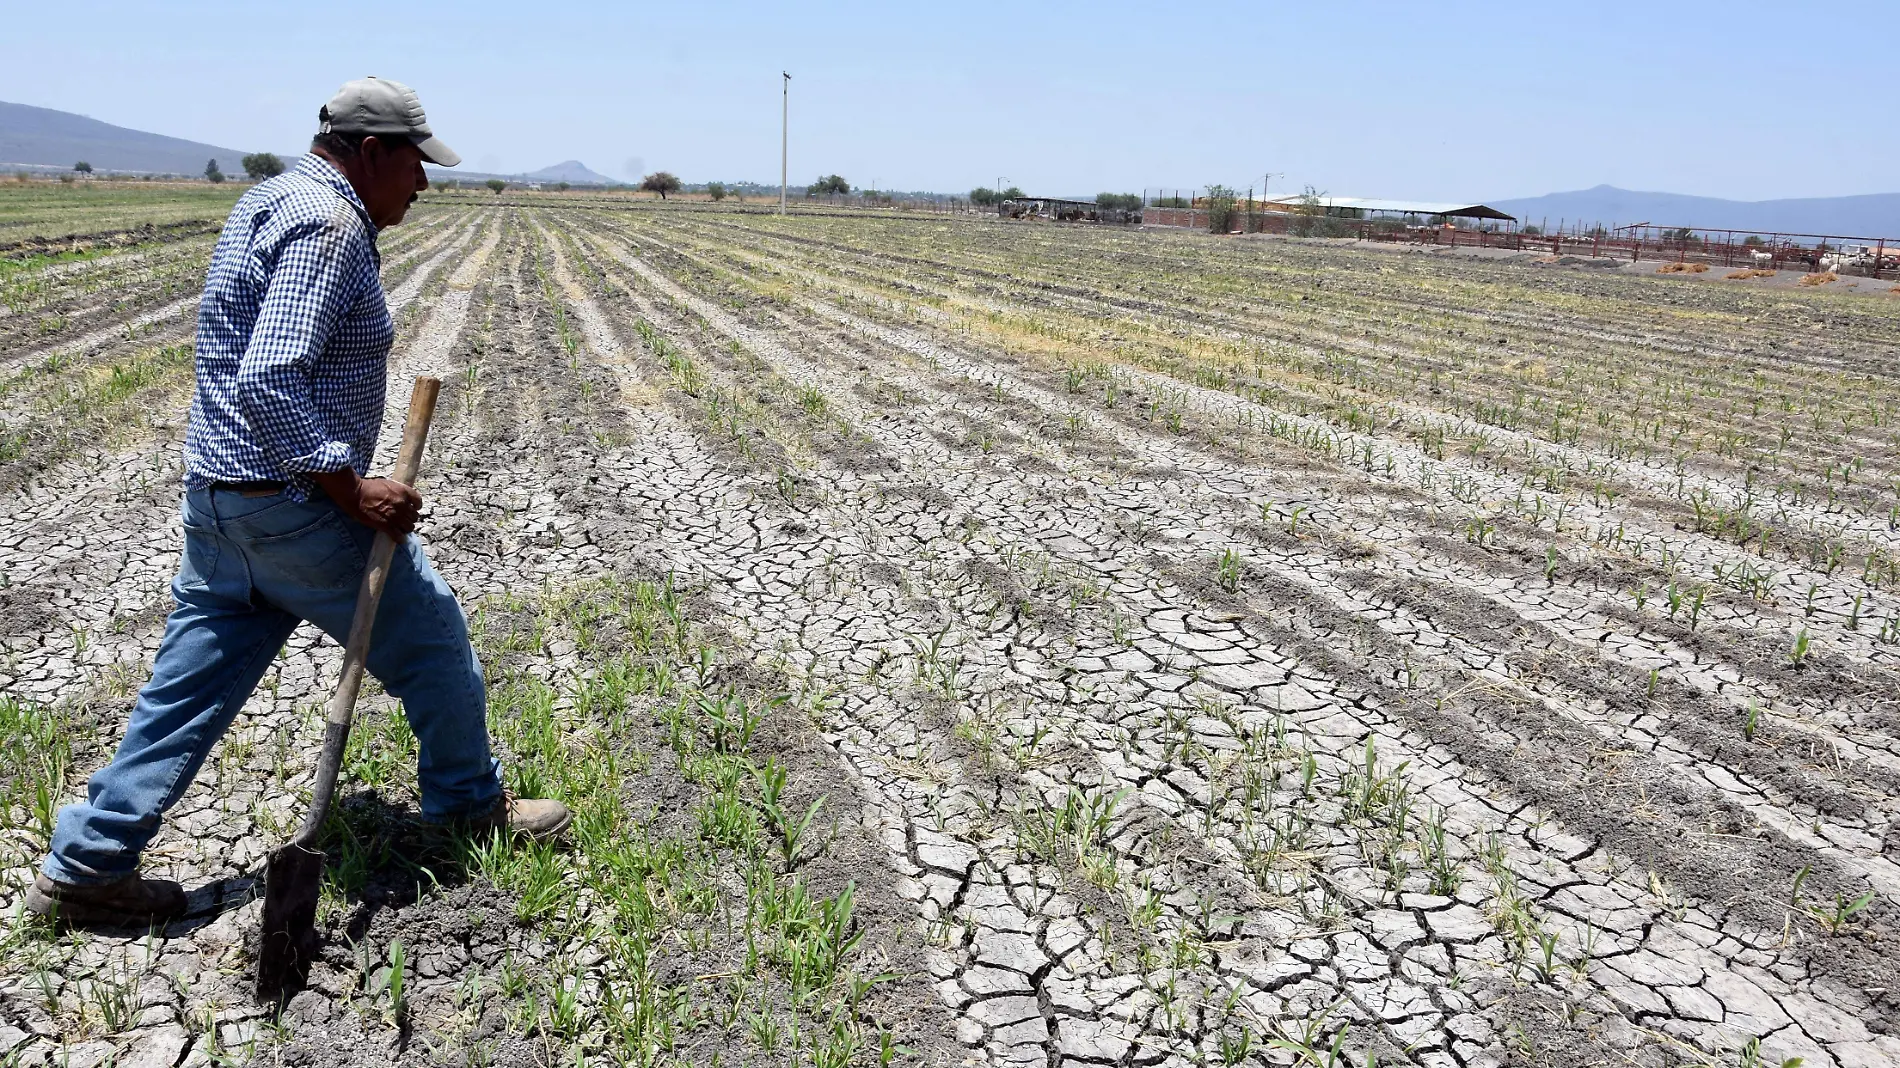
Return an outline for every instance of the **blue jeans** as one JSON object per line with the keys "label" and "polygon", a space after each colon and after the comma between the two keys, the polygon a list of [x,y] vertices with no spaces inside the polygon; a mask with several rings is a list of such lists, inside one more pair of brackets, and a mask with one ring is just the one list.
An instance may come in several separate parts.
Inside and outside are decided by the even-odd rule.
{"label": "blue jeans", "polygon": [[[72,884],[105,883],[135,871],[140,854],[251,694],[300,619],[312,622],[341,644],[346,638],[374,533],[319,495],[303,502],[226,490],[193,490],[183,500],[184,552],[172,589],[175,599],[150,680],[140,693],[114,760],[90,778],[87,801],[61,809],[43,872],[52,879]],[[490,755],[483,676],[455,596],[412,537],[398,547],[376,619],[366,667],[402,705],[420,745],[418,776],[424,818],[440,821],[487,810],[501,794],[498,764]]]}

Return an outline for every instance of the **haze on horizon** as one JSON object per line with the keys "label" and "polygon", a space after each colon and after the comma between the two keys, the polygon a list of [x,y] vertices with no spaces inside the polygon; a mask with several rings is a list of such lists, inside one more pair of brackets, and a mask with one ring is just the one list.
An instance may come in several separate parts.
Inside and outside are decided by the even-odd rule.
{"label": "haze on horizon", "polygon": [[1246,189],[1271,170],[1276,191],[1309,184],[1337,195],[1496,200],[1599,185],[1751,200],[1893,192],[1900,163],[1877,54],[1855,55],[1851,41],[1892,41],[1900,31],[1900,6],[1859,0],[1828,5],[1823,15],[1761,2],[1611,3],[1561,9],[1500,3],[1265,5],[1219,2],[1192,9],[1113,2],[1072,9],[1043,4],[974,15],[973,9],[851,4],[799,10],[751,2],[632,9],[593,1],[532,8],[475,0],[459,4],[277,6],[199,3],[13,7],[0,99],[83,113],[109,123],[244,149],[291,150],[307,144],[317,107],[344,79],[372,72],[415,85],[437,130],[475,170],[514,173],[573,158],[617,179],[664,167],[689,180],[778,180],[780,70],[793,72],[791,181],[837,171],[859,186],[957,191],[997,180],[1053,195],[1225,182]]}

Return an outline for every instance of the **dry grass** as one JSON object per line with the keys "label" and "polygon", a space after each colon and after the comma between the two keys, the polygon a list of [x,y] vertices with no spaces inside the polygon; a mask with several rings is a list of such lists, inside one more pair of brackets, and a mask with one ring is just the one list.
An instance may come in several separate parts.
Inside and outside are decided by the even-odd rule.
{"label": "dry grass", "polygon": [[1707,263],[1693,262],[1677,262],[1664,264],[1658,268],[1657,273],[1667,274],[1672,273],[1690,273],[1699,274],[1709,270]]}
{"label": "dry grass", "polygon": [[1774,270],[1764,269],[1744,269],[1730,272],[1724,276],[1729,280],[1737,280],[1761,277],[1774,277],[1778,272]]}
{"label": "dry grass", "polygon": [[1839,276],[1831,271],[1805,274],[1800,280],[1798,284],[1804,286],[1813,286],[1825,284],[1839,280]]}

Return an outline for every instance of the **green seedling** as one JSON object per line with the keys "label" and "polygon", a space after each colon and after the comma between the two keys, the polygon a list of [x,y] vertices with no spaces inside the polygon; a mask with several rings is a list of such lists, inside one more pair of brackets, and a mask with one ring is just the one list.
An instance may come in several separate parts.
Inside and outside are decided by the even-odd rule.
{"label": "green seedling", "polygon": [[1309,506],[1302,504],[1293,507],[1290,511],[1288,522],[1288,534],[1296,539],[1299,535],[1298,530],[1302,516],[1307,512]]}
{"label": "green seedling", "polygon": [[1245,561],[1238,549],[1230,547],[1222,552],[1217,562],[1218,582],[1221,588],[1231,593],[1239,591]]}
{"label": "green seedling", "polygon": [[85,990],[84,1006],[96,1013],[104,1031],[109,1034],[119,1034],[132,1028],[136,1022],[140,1009],[138,976],[132,971],[129,962],[116,969],[102,969]]}
{"label": "green seedling", "polygon": [[1792,881],[1789,902],[1798,906],[1802,899],[1802,889],[1805,882],[1812,872],[1812,864],[1805,864],[1797,872]]}
{"label": "green seedling", "polygon": [[1534,965],[1538,981],[1548,984],[1554,982],[1558,972],[1558,962],[1556,958],[1556,949],[1560,936],[1554,932],[1539,930],[1535,936],[1540,954]]}
{"label": "green seedling", "polygon": [[1870,906],[1875,896],[1875,891],[1870,890],[1851,900],[1837,892],[1832,903],[1807,906],[1806,911],[1828,934],[1837,935],[1845,931],[1855,918]]}
{"label": "green seedling", "polygon": [[796,865],[804,836],[824,802],[822,797],[813,801],[801,817],[794,819],[781,810],[773,813],[774,825],[778,832],[778,841],[785,864],[788,869]]}
{"label": "green seedling", "polygon": [[1764,1060],[1760,1051],[1761,1037],[1751,1037],[1742,1047],[1739,1053],[1738,1068],[1801,1068],[1806,1061],[1801,1057],[1788,1057],[1776,1063]]}
{"label": "green seedling", "polygon": [[801,852],[804,837],[816,815],[825,802],[824,796],[814,800],[801,816],[783,806],[782,798],[788,772],[774,760],[768,759],[765,765],[754,772],[761,796],[761,806],[774,832],[786,870],[795,867]]}
{"label": "green seedling", "polygon": [[1255,1042],[1253,1032],[1243,1024],[1235,1034],[1221,1034],[1219,1045],[1219,1052],[1222,1064],[1228,1068],[1244,1063],[1250,1056]]}
{"label": "green seedling", "polygon": [[1327,1020],[1338,1007],[1338,1003],[1301,1022],[1296,1032],[1286,1020],[1273,1021],[1278,1034],[1265,1039],[1266,1047],[1293,1055],[1295,1065],[1305,1068],[1350,1068],[1342,1058],[1344,1045],[1350,1033],[1350,1026],[1341,1026],[1328,1044],[1326,1037],[1328,1030]]}
{"label": "green seedling", "polygon": [[1449,854],[1447,830],[1445,824],[1447,813],[1442,807],[1428,806],[1421,838],[1420,851],[1430,877],[1429,887],[1431,893],[1443,896],[1453,896],[1462,884],[1463,872]]}

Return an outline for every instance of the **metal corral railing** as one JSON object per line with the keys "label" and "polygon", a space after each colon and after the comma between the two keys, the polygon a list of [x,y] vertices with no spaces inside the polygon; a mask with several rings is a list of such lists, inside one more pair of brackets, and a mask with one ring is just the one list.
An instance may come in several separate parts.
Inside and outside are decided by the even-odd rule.
{"label": "metal corral railing", "polygon": [[[1248,211],[1243,201],[1232,209],[1226,229],[1228,233],[1262,233],[1344,237],[1386,242],[1491,248],[1599,258],[1656,259],[1743,268],[1824,270],[1879,278],[1900,275],[1900,239],[1873,237],[1685,227],[1662,227],[1644,223],[1619,228],[1542,232],[1540,228],[1423,225],[1398,219],[1350,220],[1286,212]],[[1210,230],[1210,215],[1204,207],[1147,207],[1142,214],[1146,226]]]}
{"label": "metal corral railing", "polygon": [[1824,270],[1880,278],[1900,271],[1900,241],[1889,238],[1683,227],[1662,227],[1644,224],[1582,232],[1532,233],[1522,229],[1499,231],[1445,227],[1382,226],[1375,223],[1362,227],[1362,239],[1506,248],[1601,258],[1656,259],[1743,268]]}

